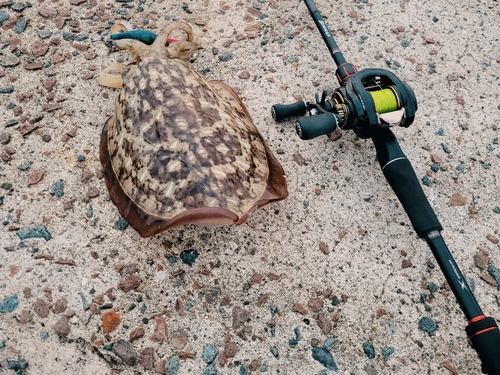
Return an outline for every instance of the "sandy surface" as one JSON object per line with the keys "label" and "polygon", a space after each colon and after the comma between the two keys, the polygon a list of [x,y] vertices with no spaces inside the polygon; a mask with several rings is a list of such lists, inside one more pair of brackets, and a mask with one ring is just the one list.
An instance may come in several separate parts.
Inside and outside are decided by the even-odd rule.
{"label": "sandy surface", "polygon": [[[166,362],[175,374],[175,358],[180,356],[178,374],[249,374],[334,374],[312,357],[313,345],[331,353],[340,374],[480,374],[480,364],[465,335],[466,321],[425,243],[417,238],[404,212],[379,170],[372,143],[346,131],[336,142],[324,137],[305,142],[296,137],[293,120],[275,124],[270,114],[271,104],[313,99],[316,92],[337,87],[335,67],[303,3],[295,0],[163,1],[102,2],[79,0],[35,1],[20,13],[0,0],[0,11],[10,16],[0,30],[2,66],[17,52],[19,65],[0,67],[0,90],[12,86],[14,92],[0,94],[1,151],[0,302],[0,374],[12,374],[26,363],[24,374],[164,374]],[[104,122],[113,112],[117,91],[97,86],[96,73],[114,61],[128,61],[127,52],[110,53],[104,44],[89,39],[124,15],[135,26],[158,31],[174,17],[189,23],[204,39],[194,67],[211,79],[218,79],[237,89],[260,131],[284,167],[290,195],[285,201],[259,210],[244,225],[213,228],[185,226],[146,240],[131,229],[116,229],[120,216],[107,194],[98,157],[99,136]],[[414,89],[420,107],[412,127],[393,129],[420,179],[427,175],[431,184],[423,188],[445,229],[443,235],[487,316],[500,319],[499,292],[491,273],[500,267],[500,199],[499,96],[500,92],[499,7],[497,1],[316,1],[346,58],[360,69],[369,67],[388,68]],[[18,230],[44,226],[51,237],[20,239]],[[27,29],[16,35],[12,17],[28,17]],[[438,327],[430,334],[418,328],[422,318],[430,318]],[[180,255],[195,249],[199,254],[192,267],[182,262]],[[103,333],[103,317],[121,320],[112,332]],[[63,181],[63,196],[54,195],[58,182]],[[41,30],[53,32],[44,40],[39,35]],[[225,52],[233,55],[229,61],[220,61]]]}

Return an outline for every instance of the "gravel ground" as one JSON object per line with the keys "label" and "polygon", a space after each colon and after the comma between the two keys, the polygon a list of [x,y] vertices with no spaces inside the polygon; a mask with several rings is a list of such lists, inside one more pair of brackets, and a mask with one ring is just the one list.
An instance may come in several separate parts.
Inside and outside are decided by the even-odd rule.
{"label": "gravel ground", "polygon": [[[326,137],[301,142],[295,133],[293,120],[275,124],[270,114],[271,104],[313,99],[316,92],[337,87],[334,65],[302,1],[292,0],[199,0],[179,2],[167,0],[35,0],[31,3],[0,1],[0,188],[0,374],[267,374],[480,374],[480,364],[465,335],[466,321],[425,243],[417,238],[403,210],[378,169],[373,144],[346,131],[334,142]],[[105,121],[113,112],[117,90],[101,87],[95,82],[98,72],[115,61],[127,62],[127,52],[110,53],[105,45],[92,39],[119,19],[127,19],[133,26],[158,32],[174,19],[187,21],[204,39],[193,68],[236,89],[252,114],[255,124],[285,169],[290,194],[286,200],[259,210],[244,225],[209,228],[188,225],[145,240],[123,222],[107,194],[98,157],[100,133]],[[500,82],[499,3],[491,0],[389,1],[316,0],[345,57],[360,69],[372,67],[389,69],[413,88],[420,106],[413,126],[394,130],[444,228],[444,237],[486,314],[500,320],[499,292],[500,274],[500,153],[499,140]]]}

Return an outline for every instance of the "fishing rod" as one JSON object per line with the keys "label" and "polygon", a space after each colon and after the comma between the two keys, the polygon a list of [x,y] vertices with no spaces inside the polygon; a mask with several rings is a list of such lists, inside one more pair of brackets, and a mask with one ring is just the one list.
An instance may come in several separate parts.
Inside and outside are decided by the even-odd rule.
{"label": "fishing rod", "polygon": [[407,214],[417,235],[426,241],[438,263],[468,322],[465,329],[469,340],[481,360],[483,373],[490,375],[500,375],[500,331],[495,319],[485,316],[448,248],[441,234],[443,229],[424,193],[411,164],[401,149],[396,138],[390,128],[395,126],[408,127],[413,123],[417,106],[415,94],[409,86],[400,80],[391,72],[384,69],[366,69],[359,71],[350,63],[346,62],[323,18],[312,0],[303,0],[307,7],[337,67],[336,74],[340,87],[331,92],[323,91],[321,98],[316,93],[315,102],[300,101],[287,105],[272,105],[272,115],[277,122],[292,117],[298,117],[296,129],[300,139],[307,140],[331,133],[338,127],[344,130],[351,129],[361,138],[372,140],[375,146],[377,158],[386,179],[398,198]]}

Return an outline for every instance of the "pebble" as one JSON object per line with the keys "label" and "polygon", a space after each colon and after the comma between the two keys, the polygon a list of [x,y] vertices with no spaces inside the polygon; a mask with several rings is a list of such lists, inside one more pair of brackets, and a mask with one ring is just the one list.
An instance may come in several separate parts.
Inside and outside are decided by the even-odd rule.
{"label": "pebble", "polygon": [[319,362],[329,370],[338,371],[338,368],[331,353],[327,350],[324,348],[312,348],[312,358]]}
{"label": "pebble", "polygon": [[273,347],[270,348],[270,351],[275,358],[279,358],[279,353],[277,348],[273,346]]}
{"label": "pebble", "polygon": [[334,339],[335,338],[331,337],[327,339],[326,338],[324,345],[326,349],[330,351],[331,350],[333,349],[334,343]]}
{"label": "pebble", "polygon": [[174,331],[171,335],[171,343],[174,348],[179,349],[183,349],[185,346],[187,342],[188,336],[186,331],[184,330],[177,330],[179,331]]}
{"label": "pebble", "polygon": [[27,228],[18,230],[16,231],[16,235],[22,240],[28,239],[31,238],[43,238],[47,241],[49,241],[52,237],[50,233],[48,231],[45,226],[37,226],[35,227]]}
{"label": "pebble", "polygon": [[44,339],[44,341],[48,339],[49,335],[49,333],[45,331],[41,331],[43,332],[40,332],[40,336],[43,341]]}
{"label": "pebble", "polygon": [[13,30],[16,34],[20,34],[24,32],[26,28],[29,21],[30,20],[26,17],[21,17],[17,22]]}
{"label": "pebble", "polygon": [[14,370],[17,375],[22,375],[25,369],[26,370],[28,366],[28,362],[26,360],[22,359],[21,360],[15,361],[7,360],[7,365],[8,369],[10,369]]}
{"label": "pebble", "polygon": [[18,65],[21,61],[18,57],[11,53],[4,53],[4,54],[0,56],[0,65],[4,67],[14,67]]}
{"label": "pebble", "polygon": [[19,304],[19,300],[17,295],[11,295],[13,296],[8,297],[1,302],[0,303],[0,313],[8,313],[12,312],[17,308]]}
{"label": "pebble", "polygon": [[468,200],[466,197],[459,193],[454,193],[450,198],[450,206],[462,206],[466,205]]}
{"label": "pebble", "polygon": [[168,341],[168,332],[166,322],[164,318],[160,316],[159,316],[155,318],[156,325],[155,330],[152,336],[150,336],[150,340],[156,342],[160,343],[164,343]]}
{"label": "pebble", "polygon": [[81,292],[77,293],[79,294],[82,301],[82,303],[84,311],[86,311],[90,309],[90,306],[85,297],[83,293]]}
{"label": "pebble", "polygon": [[370,342],[365,342],[363,345],[363,351],[368,358],[373,359],[375,356],[375,350],[372,343]]}
{"label": "pebble", "polygon": [[192,250],[188,250],[182,251],[179,255],[180,257],[183,262],[184,263],[190,266],[192,266],[195,262],[199,254],[197,250],[191,249]]}
{"label": "pebble", "polygon": [[434,332],[437,328],[437,325],[434,320],[431,319],[427,317],[423,317],[419,322],[418,326],[420,330],[424,331],[425,332],[430,333]]}
{"label": "pebble", "polygon": [[51,308],[51,304],[40,299],[37,299],[33,304],[33,309],[37,315],[41,318],[45,318],[49,315]]}
{"label": "pebble", "polygon": [[177,356],[173,356],[169,361],[166,366],[166,370],[169,375],[177,375],[177,374],[179,370],[179,356],[175,355]]}
{"label": "pebble", "polygon": [[201,374],[202,375],[217,375],[217,370],[216,372],[215,364],[212,363],[207,366]]}
{"label": "pebble", "polygon": [[49,192],[50,194],[51,195],[57,197],[55,198],[60,198],[64,196],[64,182],[63,180],[59,180],[52,185]]}
{"label": "pebble", "polygon": [[134,366],[137,359],[137,355],[135,350],[132,345],[128,342],[121,339],[114,343],[112,347],[112,351],[126,364],[130,366]]}
{"label": "pebble", "polygon": [[221,62],[226,62],[230,61],[233,57],[233,55],[229,52],[224,52],[223,54],[218,57]]}
{"label": "pebble", "polygon": [[141,365],[147,370],[152,370],[154,366],[154,361],[153,357],[154,353],[154,348],[150,347],[146,347],[148,348],[144,348],[141,352],[140,359],[141,357]]}
{"label": "pebble", "polygon": [[393,347],[386,346],[382,348],[382,355],[384,359],[384,361],[387,361],[391,355],[395,352],[395,348]]}
{"label": "pebble", "polygon": [[140,327],[139,327],[132,330],[129,335],[129,342],[131,343],[143,337],[145,333],[145,332],[144,328]]}
{"label": "pebble", "polygon": [[129,224],[128,223],[124,218],[120,217],[115,223],[113,227],[115,229],[122,230],[120,231],[125,231],[128,227]]}
{"label": "pebble", "polygon": [[122,291],[127,292],[134,290],[138,288],[140,284],[136,276],[132,274],[131,274],[120,280],[118,286]]}
{"label": "pebble", "polygon": [[53,326],[53,330],[57,333],[61,335],[66,336],[70,333],[70,327],[68,318],[65,316],[61,316],[57,323]]}
{"label": "pebble", "polygon": [[27,4],[20,2],[16,3],[14,3],[10,8],[15,11],[17,12],[21,12],[26,8],[30,6],[32,5],[30,5],[28,6],[29,3]]}
{"label": "pebble", "polygon": [[9,19],[9,15],[6,13],[2,11],[0,11],[0,26],[2,26],[5,21]]}
{"label": "pebble", "polygon": [[104,313],[102,316],[102,329],[104,333],[109,333],[116,329],[120,323],[120,314],[115,311],[111,311]]}
{"label": "pebble", "polygon": [[213,345],[209,344],[204,347],[203,351],[201,356],[203,360],[204,361],[208,364],[211,364],[215,359],[218,353],[218,349]]}
{"label": "pebble", "polygon": [[39,37],[42,39],[46,39],[52,36],[52,32],[48,30],[40,30],[38,33]]}
{"label": "pebble", "polygon": [[11,86],[7,86],[2,88],[0,88],[0,93],[7,94],[9,94],[13,92],[14,90],[14,88],[11,84]]}
{"label": "pebble", "polygon": [[240,327],[244,324],[250,319],[250,312],[248,312],[248,311],[238,307],[234,307],[232,311],[232,329],[236,329]]}
{"label": "pebble", "polygon": [[488,272],[496,281],[499,286],[500,284],[500,270],[495,267],[492,265],[491,264],[488,268]]}

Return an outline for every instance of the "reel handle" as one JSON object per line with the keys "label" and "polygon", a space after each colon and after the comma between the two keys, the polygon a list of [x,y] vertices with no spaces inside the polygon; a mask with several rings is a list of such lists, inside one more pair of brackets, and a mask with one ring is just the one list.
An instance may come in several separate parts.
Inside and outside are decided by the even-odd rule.
{"label": "reel handle", "polygon": [[274,120],[279,122],[286,119],[290,117],[294,117],[301,116],[305,115],[307,111],[307,104],[303,101],[298,101],[298,102],[286,105],[278,104],[273,105],[271,110],[272,114]]}
{"label": "reel handle", "polygon": [[329,112],[325,112],[320,114],[311,116],[300,117],[297,121],[296,130],[299,137],[303,140],[309,140],[319,136],[329,134],[333,132],[338,126],[342,121],[339,115],[334,114]]}

